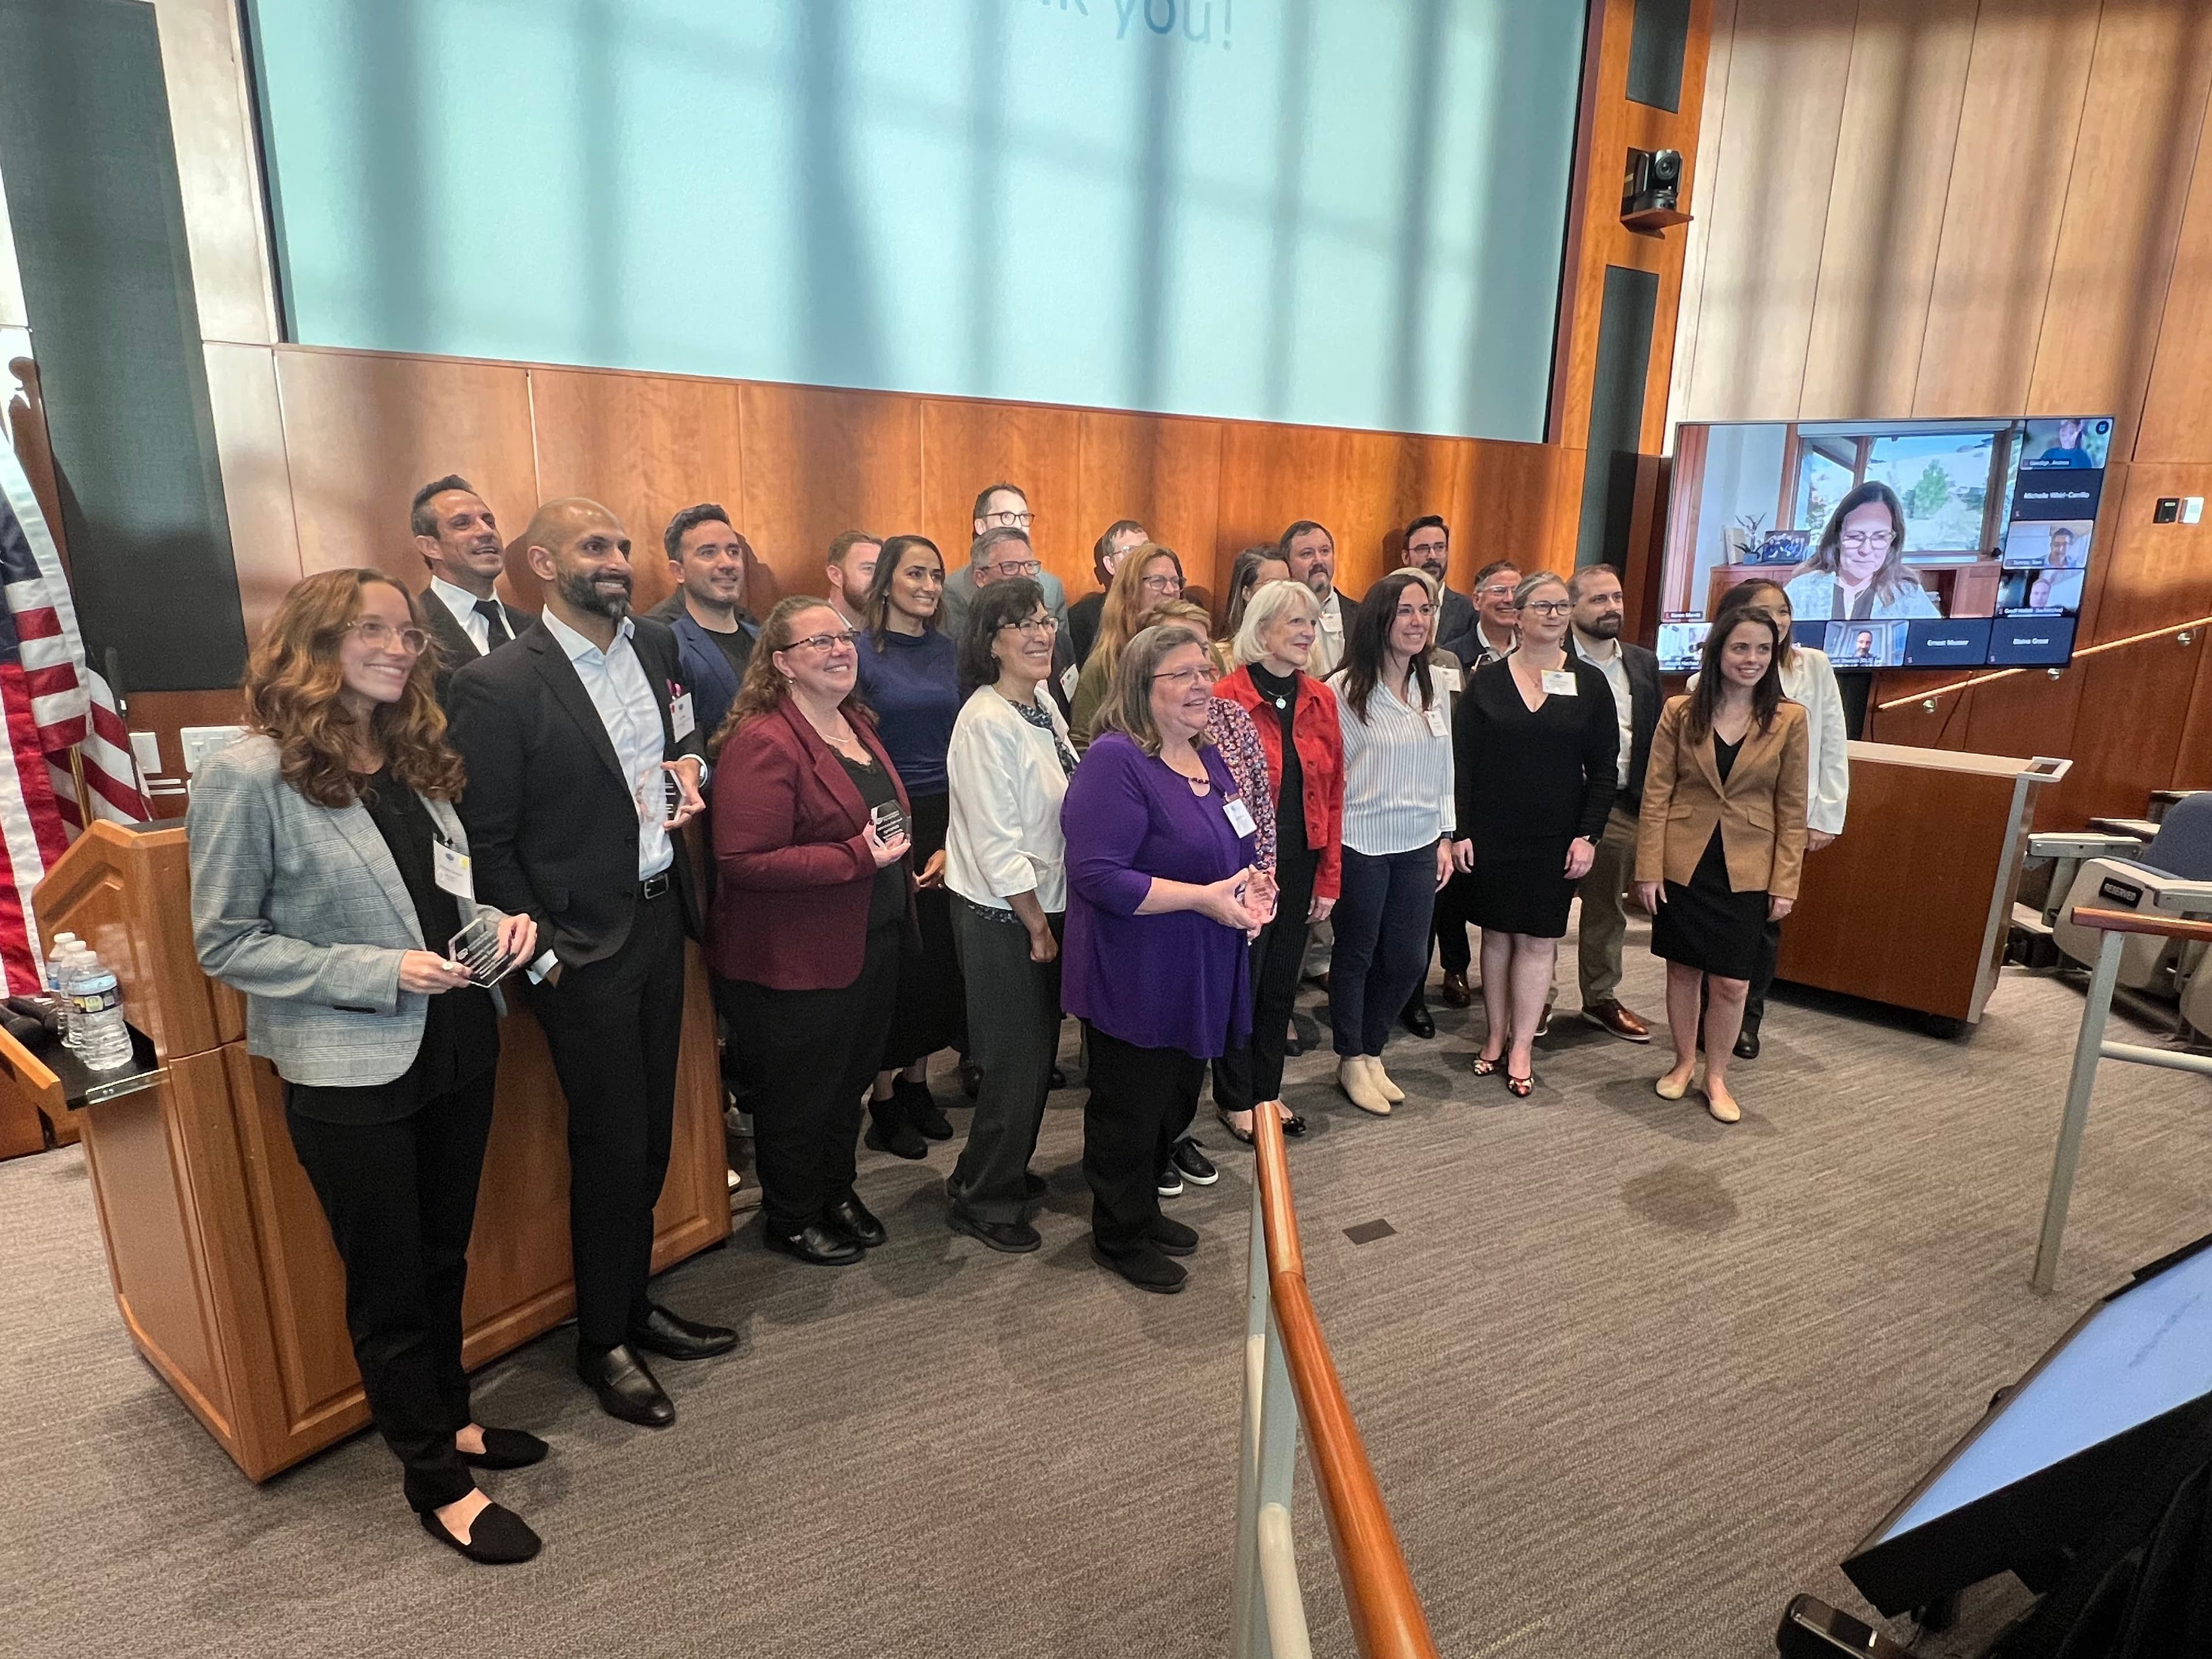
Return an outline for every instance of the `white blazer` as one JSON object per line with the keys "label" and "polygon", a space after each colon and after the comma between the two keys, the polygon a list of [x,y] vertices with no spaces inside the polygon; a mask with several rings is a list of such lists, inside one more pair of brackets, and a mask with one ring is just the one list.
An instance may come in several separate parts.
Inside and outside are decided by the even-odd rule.
{"label": "white blazer", "polygon": [[1066,854],[1060,813],[1068,782],[1056,749],[1068,743],[1066,725],[1042,685],[1036,701],[1053,725],[1049,733],[1028,722],[997,690],[987,684],[970,696],[956,720],[947,753],[949,800],[945,880],[948,889],[980,907],[1006,911],[1011,896],[1031,890],[1047,914],[1063,913],[1066,903]]}
{"label": "white blazer", "polygon": [[1819,649],[1796,646],[1780,677],[1784,695],[1808,710],[1808,827],[1832,836],[1843,833],[1849,793],[1848,731],[1836,676],[1829,659]]}

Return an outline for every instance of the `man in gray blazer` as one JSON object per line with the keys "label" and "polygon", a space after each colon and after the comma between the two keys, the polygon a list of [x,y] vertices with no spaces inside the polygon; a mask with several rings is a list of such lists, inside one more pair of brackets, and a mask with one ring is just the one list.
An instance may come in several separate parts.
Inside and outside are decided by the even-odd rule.
{"label": "man in gray blazer", "polygon": [[[1012,483],[999,483],[986,487],[975,499],[972,518],[972,538],[981,538],[992,530],[1015,529],[1029,538],[1035,518],[1024,491]],[[988,585],[988,577],[979,582],[972,563],[949,567],[942,599],[941,629],[956,641],[960,637],[968,606],[980,586]],[[1071,637],[1064,586],[1054,574],[1041,568],[1033,575],[1042,588],[1046,609],[1058,624],[1060,637],[1066,641]]]}

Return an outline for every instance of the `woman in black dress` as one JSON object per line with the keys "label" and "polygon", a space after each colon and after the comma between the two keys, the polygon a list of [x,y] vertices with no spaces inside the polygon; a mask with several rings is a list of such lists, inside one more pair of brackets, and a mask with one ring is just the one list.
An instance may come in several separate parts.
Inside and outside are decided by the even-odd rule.
{"label": "woman in black dress", "polygon": [[1548,995],[1577,883],[1589,872],[1615,793],[1619,738],[1613,698],[1602,672],[1565,649],[1572,601],[1564,579],[1543,571],[1522,580],[1515,592],[1521,624],[1516,650],[1474,672],[1455,721],[1460,825],[1473,841],[1474,860],[1467,904],[1468,916],[1481,928],[1482,992],[1488,1024],[1485,1043],[1472,1067],[1479,1077],[1504,1069],[1509,1091],[1525,1098],[1534,1087],[1532,1045]]}
{"label": "woman in black dress", "polygon": [[1661,1097],[1678,1100],[1689,1091],[1694,1075],[1701,992],[1705,1000],[1707,1108],[1717,1121],[1734,1123],[1741,1115],[1725,1078],[1768,922],[1785,917],[1794,902],[1807,836],[1808,744],[1805,709],[1783,697],[1778,665],[1779,629],[1763,607],[1723,610],[1708,635],[1693,691],[1668,702],[1655,732],[1640,811],[1636,872],[1638,899],[1653,917],[1652,950],[1668,962],[1667,1006],[1676,1064],[1654,1085]]}

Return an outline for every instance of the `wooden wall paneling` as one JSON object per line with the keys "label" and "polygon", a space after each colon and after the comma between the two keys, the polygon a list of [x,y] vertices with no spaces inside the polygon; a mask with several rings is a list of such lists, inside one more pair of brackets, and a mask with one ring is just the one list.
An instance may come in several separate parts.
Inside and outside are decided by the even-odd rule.
{"label": "wooden wall paneling", "polygon": [[2142,815],[2151,790],[2168,787],[2177,769],[2190,711],[2188,691],[2207,654],[2201,629],[2184,645],[2178,635],[2154,636],[2078,662],[2067,671],[2066,679],[2078,681],[2079,715],[2069,747],[2054,751],[2071,755],[2075,767],[2057,785],[2042,792],[2051,799],[2038,808],[2039,826],[2084,825],[2093,815]]}
{"label": "wooden wall paneling", "polygon": [[2088,641],[2110,640],[2171,626],[2212,612],[2212,518],[2196,525],[2152,522],[2157,498],[2212,495],[2212,463],[2189,465],[2137,464],[2112,470],[2106,482],[2107,501],[2093,541],[2082,632]]}
{"label": "wooden wall paneling", "polygon": [[[747,382],[741,386],[744,504],[741,526],[768,568],[772,591],[757,598],[770,605],[781,592],[826,593],[825,556],[830,542],[845,530],[862,529],[884,537],[925,531],[921,400],[903,395]],[[965,562],[970,535],[964,518],[955,539],[933,533],[950,569]]]}
{"label": "wooden wall paneling", "polygon": [[2165,787],[2173,788],[2212,788],[2212,650],[2197,653],[2197,672],[2188,700],[2180,738],[2177,744],[2172,773]]}
{"label": "wooden wall paneling", "polygon": [[2212,400],[2205,392],[2212,380],[2212,120],[2201,124],[2170,274],[2144,406],[2131,453],[2137,461],[2159,463],[2212,460]]}
{"label": "wooden wall paneling", "polygon": [[[2031,670],[1976,687],[1969,704],[1950,727],[1962,734],[1960,747],[1979,754],[2021,757],[2041,755],[2080,758],[2075,747],[2076,718],[2081,708],[2086,664],[2065,670],[2054,680],[2045,670]],[[2037,805],[2037,827],[2051,828],[2058,822],[2048,788]]]}
{"label": "wooden wall paneling", "polygon": [[1966,416],[2024,412],[2057,240],[2065,190],[2054,183],[2069,165],[2080,130],[2099,9],[2075,0],[2018,0],[1982,9],[1975,30],[1911,413],[1917,416]]}
{"label": "wooden wall paneling", "polygon": [[1710,213],[1696,353],[1683,419],[1791,419],[1800,408],[1811,318],[1820,277],[1824,223],[1851,53],[1854,0],[1739,0],[1727,65],[1727,112],[1705,212]]}
{"label": "wooden wall paneling", "polygon": [[[599,501],[621,519],[631,538],[635,609],[647,611],[667,596],[677,584],[663,549],[662,531],[676,511],[702,501],[718,501],[737,520],[744,507],[740,458],[740,385],[735,381],[636,374],[537,368],[530,370],[529,392],[540,501],[578,494]],[[518,521],[506,526],[511,536],[524,528]]]}
{"label": "wooden wall paneling", "polygon": [[1468,591],[1476,571],[1496,558],[1510,558],[1525,572],[1541,568],[1569,574],[1574,564],[1585,452],[1579,448],[1477,441],[1469,442],[1456,498],[1449,514],[1454,530],[1450,574],[1454,586]]}
{"label": "wooden wall paneling", "polygon": [[1693,218],[1684,228],[1684,252],[1665,412],[1670,447],[1674,424],[1685,417],[1700,336],[1702,303],[1711,233],[1710,204],[1723,157],[1723,135],[1728,106],[1725,94],[1731,67],[1737,0],[1711,0],[1695,154],[1680,200]]}
{"label": "wooden wall paneling", "polygon": [[[1925,695],[1962,677],[1959,672],[1886,673],[1876,678],[1863,735],[1867,740],[1923,747],[1963,749],[1975,692],[1969,690],[1929,698]],[[1899,698],[1911,699],[1893,708],[1881,708],[1880,703]]]}
{"label": "wooden wall paneling", "polygon": [[1900,416],[1912,406],[1979,0],[1861,0],[1854,33],[1827,204],[1802,390],[1796,413],[1804,419]]}
{"label": "wooden wall paneling", "polygon": [[1093,589],[1090,550],[1108,525],[1125,517],[1143,522],[1154,540],[1177,551],[1189,582],[1203,586],[1218,605],[1237,546],[1222,546],[1218,533],[1224,422],[1085,410],[1078,418],[1078,481],[1072,530],[1082,568],[1079,580],[1069,583],[1071,598]]}
{"label": "wooden wall paneling", "polygon": [[2039,413],[2119,414],[2121,442],[2131,437],[2160,333],[2160,321],[2212,79],[2212,7],[2178,7],[2163,0],[2106,0],[2094,45],[2078,140],[2074,148],[2050,286],[2039,330],[2027,408]]}
{"label": "wooden wall paneling", "polygon": [[[527,371],[519,365],[289,347],[277,349],[275,359],[304,571],[359,565],[386,569],[417,592],[428,577],[408,533],[408,505],[416,489],[432,478],[457,471],[475,484],[510,538],[521,532],[538,501]],[[539,605],[537,592],[510,583],[509,599],[533,611]]]}
{"label": "wooden wall paneling", "polygon": [[273,351],[269,347],[210,342],[204,345],[210,405],[247,640],[253,641],[285,594],[303,573]]}
{"label": "wooden wall paneling", "polygon": [[921,410],[924,532],[939,544],[951,568],[963,562],[972,538],[975,495],[989,483],[1009,482],[1024,489],[1036,520],[1031,529],[1032,543],[1045,568],[1060,578],[1071,599],[1093,588],[1088,551],[1097,528],[1085,529],[1079,513],[1079,411],[1072,408],[927,398]]}

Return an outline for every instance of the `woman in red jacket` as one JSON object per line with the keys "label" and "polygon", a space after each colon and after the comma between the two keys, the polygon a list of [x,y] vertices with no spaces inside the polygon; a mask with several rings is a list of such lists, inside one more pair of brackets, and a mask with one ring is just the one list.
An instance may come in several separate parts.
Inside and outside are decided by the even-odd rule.
{"label": "woman in red jacket", "polygon": [[1278,902],[1275,916],[1254,941],[1251,974],[1255,1000],[1249,1046],[1226,1054],[1213,1068],[1217,1111],[1230,1133],[1249,1142],[1255,1101],[1277,1112],[1288,1134],[1303,1134],[1305,1123],[1279,1099],[1288,1030],[1310,925],[1326,919],[1340,891],[1344,774],[1341,731],[1332,690],[1304,672],[1318,629],[1318,604],[1307,586],[1279,579],[1255,587],[1247,603],[1232,650],[1239,666],[1216,686],[1216,696],[1237,702],[1250,714],[1265,750],[1275,810]]}
{"label": "woman in red jacket", "polygon": [[767,1244],[814,1265],[847,1265],[886,1238],[883,1226],[854,1194],[855,1152],[863,1107],[891,1019],[902,940],[911,924],[912,877],[905,790],[864,708],[855,701],[857,636],[823,600],[798,595],[780,602],[763,626],[744,683],[719,735],[711,830],[718,875],[708,953],[720,1006],[756,1078],[755,1144]]}

